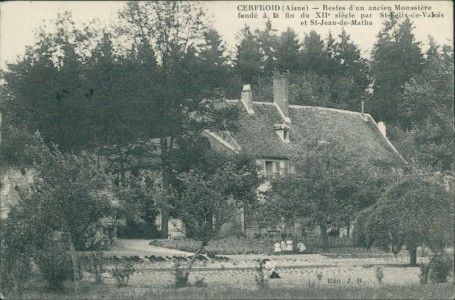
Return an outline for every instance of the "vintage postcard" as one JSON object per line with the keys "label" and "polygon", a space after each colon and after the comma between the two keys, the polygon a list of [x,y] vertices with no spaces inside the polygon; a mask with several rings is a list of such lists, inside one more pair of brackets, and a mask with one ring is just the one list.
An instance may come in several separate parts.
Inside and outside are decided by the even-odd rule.
{"label": "vintage postcard", "polygon": [[453,1],[302,1],[8,1],[0,4],[0,299],[360,299],[454,299],[454,104]]}

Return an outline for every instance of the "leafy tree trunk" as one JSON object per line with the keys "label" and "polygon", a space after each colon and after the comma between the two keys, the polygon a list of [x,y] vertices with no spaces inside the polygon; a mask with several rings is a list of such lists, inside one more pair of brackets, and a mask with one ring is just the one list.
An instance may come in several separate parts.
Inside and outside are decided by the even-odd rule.
{"label": "leafy tree trunk", "polygon": [[71,259],[72,261],[73,275],[74,289],[77,291],[79,288],[79,281],[80,277],[78,264],[76,251],[75,249],[74,242],[72,236],[72,235],[68,230],[68,243],[70,250]]}
{"label": "leafy tree trunk", "polygon": [[417,248],[415,247],[411,249],[409,249],[410,261],[410,265],[412,266],[416,266],[417,264]]}
{"label": "leafy tree trunk", "polygon": [[118,183],[118,187],[124,187],[125,185],[125,172],[124,170],[126,161],[125,160],[122,153],[121,148],[118,144],[116,148],[116,149],[120,166],[120,168],[117,175]]}
{"label": "leafy tree trunk", "polygon": [[167,208],[162,208],[161,211],[161,232],[163,236],[163,237],[167,238],[169,234],[168,221],[169,223],[169,214]]}
{"label": "leafy tree trunk", "polygon": [[328,249],[329,245],[328,237],[327,232],[327,228],[325,224],[320,224],[320,229],[321,233],[320,234],[321,236],[322,246],[324,250]]}
{"label": "leafy tree trunk", "polygon": [[208,243],[208,241],[203,241],[201,244],[200,248],[198,250],[193,256],[188,266],[188,267],[185,272],[185,283],[187,283],[189,278],[190,273],[193,265],[198,256],[203,250],[207,245]]}
{"label": "leafy tree trunk", "polygon": [[[169,165],[168,152],[167,137],[163,137],[160,139],[161,155],[162,169],[163,189],[168,190],[170,184],[169,180],[170,174],[170,169]],[[161,232],[165,238],[169,233],[168,223],[169,219],[169,214],[166,203],[161,208]]]}

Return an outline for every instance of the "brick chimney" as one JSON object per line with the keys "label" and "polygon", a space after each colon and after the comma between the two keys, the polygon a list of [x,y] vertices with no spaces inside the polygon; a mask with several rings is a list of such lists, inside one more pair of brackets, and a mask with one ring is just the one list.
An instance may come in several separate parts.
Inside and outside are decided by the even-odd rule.
{"label": "brick chimney", "polygon": [[286,75],[275,75],[273,78],[273,100],[275,104],[280,112],[283,118],[286,122],[290,122],[289,113],[289,84]]}
{"label": "brick chimney", "polygon": [[245,84],[241,93],[241,100],[246,109],[249,115],[250,114],[254,114],[254,112],[252,104],[252,94],[251,85],[249,84]]}

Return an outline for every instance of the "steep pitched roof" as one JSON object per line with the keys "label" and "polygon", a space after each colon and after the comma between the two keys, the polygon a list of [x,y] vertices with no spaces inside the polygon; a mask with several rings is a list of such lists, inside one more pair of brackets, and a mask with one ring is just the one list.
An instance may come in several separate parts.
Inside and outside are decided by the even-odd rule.
{"label": "steep pitched roof", "polygon": [[240,148],[237,152],[243,152],[253,155],[258,158],[286,158],[290,159],[297,158],[303,149],[313,146],[315,141],[333,142],[344,146],[346,150],[351,151],[361,158],[373,161],[381,161],[396,164],[405,162],[401,156],[379,130],[373,118],[367,113],[362,117],[360,113],[327,108],[306,106],[289,105],[289,114],[292,123],[287,123],[290,132],[289,143],[283,142],[275,131],[275,125],[285,123],[274,102],[253,102],[254,114],[248,114],[240,101],[230,100],[226,104],[239,106],[240,112],[238,123],[238,131],[230,133]]}

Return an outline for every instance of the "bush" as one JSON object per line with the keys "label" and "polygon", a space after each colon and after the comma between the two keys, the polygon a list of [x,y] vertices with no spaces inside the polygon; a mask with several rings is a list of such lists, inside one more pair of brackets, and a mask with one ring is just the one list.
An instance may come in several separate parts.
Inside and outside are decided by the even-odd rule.
{"label": "bush", "polygon": [[201,277],[202,278],[197,278],[194,285],[196,286],[194,287],[200,287],[198,288],[205,287],[208,285],[205,282],[205,278]]}
{"label": "bush", "polygon": [[423,264],[421,265],[420,266],[420,274],[418,274],[419,280],[420,278],[420,283],[423,285],[428,283],[428,282],[429,264]]}
{"label": "bush", "polygon": [[453,268],[453,261],[447,255],[443,255],[443,256],[436,257],[432,262],[430,266],[429,273],[429,280],[433,283],[444,283],[448,281],[448,278]]}
{"label": "bush", "polygon": [[21,198],[17,205],[12,206],[7,218],[0,221],[0,245],[0,262],[1,284],[4,291],[9,291],[17,289],[20,292],[31,277],[32,273],[33,260],[37,243],[43,244],[43,240],[47,239],[46,235],[47,231],[45,227],[30,216],[37,211],[36,202]]}
{"label": "bush", "polygon": [[65,280],[73,279],[72,263],[68,252],[66,248],[62,243],[54,241],[47,241],[43,248],[38,250],[34,254],[34,260],[36,263],[44,278],[47,282],[50,290],[59,290],[63,289],[63,284]]}
{"label": "bush", "polygon": [[259,290],[265,289],[269,287],[269,283],[267,279],[267,272],[268,271],[264,270],[264,264],[263,264],[261,259],[257,259],[256,262],[257,262],[256,267],[255,281],[257,286]]}
{"label": "bush", "polygon": [[382,267],[378,266],[377,268],[376,266],[375,273],[376,279],[378,280],[379,284],[383,284],[382,283],[384,276],[384,272]]}
{"label": "bush", "polygon": [[128,282],[130,277],[135,271],[134,267],[134,263],[130,261],[129,261],[125,264],[121,264],[117,266],[111,270],[112,276],[116,279],[118,287],[125,286],[126,286]]}
{"label": "bush", "polygon": [[29,278],[31,274],[32,262],[30,255],[30,248],[23,244],[22,234],[15,222],[11,222],[11,218],[12,212],[8,220],[0,220],[0,236],[1,240],[0,255],[0,281],[2,285],[3,292],[17,289],[20,293],[24,284]]}
{"label": "bush", "polygon": [[111,217],[103,217],[103,218],[89,225],[85,232],[83,233],[83,237],[80,242],[83,242],[79,245],[75,245],[77,250],[87,250],[91,251],[104,250],[109,250],[110,245],[114,243],[117,237],[115,233],[115,228],[122,223],[118,221]]}
{"label": "bush", "polygon": [[420,267],[420,272],[419,276],[421,284],[427,284],[428,282],[437,283],[443,283],[447,282],[451,272],[453,272],[453,260],[446,255],[440,255],[442,256],[437,256],[432,259],[429,264],[422,264]]}
{"label": "bush", "polygon": [[159,231],[154,223],[153,224],[145,222],[136,223],[128,219],[125,226],[118,228],[118,238],[135,239],[144,239],[163,238],[163,234]]}
{"label": "bush", "polygon": [[87,271],[94,276],[95,279],[95,283],[99,284],[102,283],[102,274],[105,270],[104,266],[106,259],[104,256],[102,251],[96,251],[98,252],[93,252],[87,255],[81,256],[78,261],[82,264],[83,269]]}
{"label": "bush", "polygon": [[1,276],[2,287],[4,292],[7,291],[16,290],[20,292],[23,288],[24,284],[27,282],[31,275],[30,271],[32,267],[31,261],[27,254],[19,254],[13,259],[9,259],[10,255],[6,255],[3,251],[0,254],[1,260],[1,264],[2,268],[0,268]]}
{"label": "bush", "polygon": [[175,287],[178,288],[184,287],[188,285],[188,281],[184,270],[181,266],[179,261],[175,259],[174,264],[174,273],[175,283]]}

